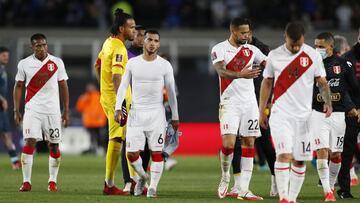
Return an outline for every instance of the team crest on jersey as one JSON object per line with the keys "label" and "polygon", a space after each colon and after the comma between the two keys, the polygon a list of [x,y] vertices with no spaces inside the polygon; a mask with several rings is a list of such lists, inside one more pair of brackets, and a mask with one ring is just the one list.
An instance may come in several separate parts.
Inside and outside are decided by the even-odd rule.
{"label": "team crest on jersey", "polygon": [[340,74],[341,72],[341,67],[339,66],[333,66],[333,70],[335,74]]}
{"label": "team crest on jersey", "polygon": [[122,55],[120,54],[116,54],[116,62],[122,62]]}
{"label": "team crest on jersey", "polygon": [[242,51],[245,56],[248,57],[249,57],[251,53],[249,49],[245,49]]}
{"label": "team crest on jersey", "polygon": [[52,63],[48,64],[47,65],[48,70],[52,72],[55,68],[54,64]]}
{"label": "team crest on jersey", "polygon": [[309,64],[309,58],[307,57],[300,57],[300,65],[303,67],[307,67]]}

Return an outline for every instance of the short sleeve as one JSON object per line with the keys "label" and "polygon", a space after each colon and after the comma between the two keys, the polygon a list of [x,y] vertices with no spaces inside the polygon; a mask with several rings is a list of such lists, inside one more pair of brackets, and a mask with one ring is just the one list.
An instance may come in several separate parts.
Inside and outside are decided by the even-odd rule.
{"label": "short sleeve", "polygon": [[317,52],[315,52],[314,64],[313,64],[315,68],[315,72],[314,74],[315,78],[322,77],[326,77],[326,73],[323,61],[321,55]]}
{"label": "short sleeve", "polygon": [[23,61],[21,60],[18,64],[17,71],[17,75],[16,73],[15,80],[17,81],[24,82],[26,78],[25,71],[24,73]]}
{"label": "short sleeve", "polygon": [[58,81],[68,80],[68,75],[67,75],[63,61],[59,58],[58,61],[57,66],[58,64]]}
{"label": "short sleeve", "polygon": [[126,46],[122,46],[114,50],[112,56],[112,74],[118,74],[123,75],[125,71],[125,67],[128,59],[127,51],[125,47]]}
{"label": "short sleeve", "polygon": [[265,60],[266,62],[267,56],[262,53],[257,47],[253,46],[252,50],[254,51],[254,55],[255,57],[254,59],[255,63],[261,64],[261,62],[262,64]]}
{"label": "short sleeve", "polygon": [[273,53],[271,52],[270,52],[267,59],[265,67],[263,73],[263,77],[266,78],[274,78],[274,69],[272,59],[271,61]]}
{"label": "short sleeve", "polygon": [[95,62],[96,65],[101,65],[102,51],[100,51],[97,58]]}
{"label": "short sleeve", "polygon": [[216,62],[224,61],[224,56],[223,49],[220,49],[222,48],[218,45],[217,45],[213,47],[211,53],[211,59],[213,64],[218,63]]}

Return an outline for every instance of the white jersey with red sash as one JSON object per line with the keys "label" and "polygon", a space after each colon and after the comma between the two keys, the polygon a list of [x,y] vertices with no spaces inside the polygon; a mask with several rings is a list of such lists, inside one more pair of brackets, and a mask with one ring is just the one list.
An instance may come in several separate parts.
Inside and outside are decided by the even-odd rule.
{"label": "white jersey with red sash", "polygon": [[285,44],[273,50],[269,54],[265,69],[263,73],[264,78],[274,78],[274,88],[272,102],[273,103],[272,112],[276,112],[283,113],[287,116],[300,120],[307,120],[311,114],[312,106],[313,85],[316,77],[325,77],[326,73],[324,67],[320,54],[311,47],[303,43],[303,45],[298,53],[294,54],[289,51],[285,45]]}
{"label": "white jersey with red sash", "polygon": [[[216,62],[224,61],[226,65],[226,69],[229,70],[239,72],[248,64],[258,63],[258,64],[262,63],[266,60],[266,56],[256,47],[252,45],[248,44],[243,45],[237,48],[231,45],[228,40],[222,42],[215,45],[212,49],[211,55],[213,64],[218,63]],[[252,103],[256,103],[256,99],[253,82],[253,79],[241,79],[243,78],[233,80],[221,77],[219,77],[220,85],[220,104],[240,105]]]}
{"label": "white jersey with red sash", "polygon": [[19,82],[25,82],[26,89],[25,100],[25,110],[30,110],[34,112],[45,114],[60,114],[59,88],[58,83],[60,81],[67,80],[68,78],[64,65],[63,61],[59,58],[49,54],[43,61],[38,60],[34,55],[30,55],[30,56],[22,60],[18,64],[18,70],[16,75],[15,80]]}

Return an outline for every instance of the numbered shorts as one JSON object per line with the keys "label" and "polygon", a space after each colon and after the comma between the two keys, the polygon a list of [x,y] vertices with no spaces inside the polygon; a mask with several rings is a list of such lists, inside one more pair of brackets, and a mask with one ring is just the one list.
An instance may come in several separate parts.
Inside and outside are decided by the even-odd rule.
{"label": "numbered shorts", "polygon": [[343,150],[344,138],[346,126],[345,119],[345,112],[333,112],[330,117],[326,118],[324,113],[313,110],[310,121],[310,130],[312,138],[312,149],[315,150],[326,148],[330,149],[333,152],[342,152]]}
{"label": "numbered shorts", "polygon": [[277,156],[281,154],[292,154],[294,159],[298,161],[312,160],[311,141],[311,137],[309,131],[309,119],[304,121],[295,119],[287,116],[283,116],[282,114],[278,113],[272,113],[270,116],[269,122],[271,134],[274,143],[276,154]]}
{"label": "numbered shorts", "polygon": [[61,115],[54,115],[42,114],[31,111],[27,110],[29,111],[25,111],[23,121],[23,136],[24,140],[28,138],[33,138],[37,140],[37,141],[46,140],[50,142],[51,143],[59,143],[61,140]]}
{"label": "numbered shorts", "polygon": [[129,152],[135,152],[144,150],[145,142],[147,140],[150,151],[162,151],[164,146],[165,138],[166,121],[164,109],[148,110],[134,110],[132,109],[129,114],[128,119],[128,123],[126,136],[126,150]]}
{"label": "numbered shorts", "polygon": [[259,137],[261,136],[259,128],[260,128],[258,120],[259,116],[258,107],[256,103],[249,105],[245,106],[235,105],[220,105],[219,111],[219,115],[221,135],[230,134],[237,135],[238,131],[241,136],[245,137],[252,136]]}
{"label": "numbered shorts", "polygon": [[109,139],[120,137],[119,138],[123,139],[121,140],[125,140],[125,136],[126,124],[124,127],[120,127],[120,124],[115,121],[114,116],[115,110],[115,106],[111,105],[102,104],[102,106],[108,120],[108,127]]}

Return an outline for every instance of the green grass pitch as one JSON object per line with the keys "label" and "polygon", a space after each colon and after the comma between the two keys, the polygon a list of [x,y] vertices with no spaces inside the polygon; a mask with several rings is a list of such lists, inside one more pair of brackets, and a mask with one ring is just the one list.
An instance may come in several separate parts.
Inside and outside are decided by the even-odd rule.
{"label": "green grass pitch", "polygon": [[[15,171],[11,170],[8,157],[4,155],[0,155],[0,202],[8,203],[15,202],[32,203],[30,202],[39,203],[70,202],[79,203],[83,202],[90,203],[95,202],[99,203],[106,202],[184,202],[237,202],[242,201],[230,197],[220,200],[216,194],[218,182],[220,178],[220,169],[218,157],[186,157],[180,156],[176,157],[178,164],[172,171],[164,171],[163,175],[158,188],[158,193],[159,197],[156,199],[148,199],[144,196],[140,197],[126,196],[106,196],[102,195],[105,158],[92,156],[63,156],[58,179],[59,192],[55,193],[47,193],[48,164],[48,159],[46,155],[35,155],[34,162],[32,180],[32,191],[28,193],[19,193],[18,189],[22,181],[22,176],[21,171]],[[309,164],[304,185],[298,199],[298,202],[323,202],[322,192],[322,188],[317,186],[318,177],[316,171]],[[278,202],[278,198],[271,198],[268,196],[270,187],[270,172],[260,172],[255,169],[250,187],[253,192],[264,197],[264,202]],[[120,167],[118,167],[116,178],[116,184],[121,187],[123,186]],[[352,188],[352,192],[355,197],[360,197],[360,186]],[[338,202],[360,202],[360,199],[348,200],[342,200],[338,199]]]}

